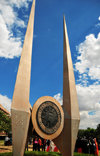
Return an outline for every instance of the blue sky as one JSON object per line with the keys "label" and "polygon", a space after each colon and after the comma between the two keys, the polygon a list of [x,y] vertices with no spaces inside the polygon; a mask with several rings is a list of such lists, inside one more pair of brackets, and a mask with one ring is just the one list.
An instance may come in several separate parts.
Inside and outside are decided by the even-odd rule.
{"label": "blue sky", "polygon": [[[79,104],[81,119],[80,128],[86,128],[89,126],[95,128],[99,122],[100,118],[99,116],[100,112],[100,47],[100,0],[63,0],[36,0],[35,16],[34,33],[33,45],[32,62],[31,80],[30,93],[30,102],[32,106],[39,97],[46,95],[52,96],[56,98],[62,104],[63,80],[63,14],[65,16],[68,32],[71,51],[74,69]],[[29,15],[32,3],[32,0],[1,0],[0,3],[0,103],[9,110],[10,109],[14,88],[18,68],[22,47],[24,38],[27,26],[28,20]]]}

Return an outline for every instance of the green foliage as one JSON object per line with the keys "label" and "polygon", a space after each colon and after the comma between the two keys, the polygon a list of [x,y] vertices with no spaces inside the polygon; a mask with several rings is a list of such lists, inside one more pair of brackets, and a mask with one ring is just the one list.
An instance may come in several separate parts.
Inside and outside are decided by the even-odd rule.
{"label": "green foliage", "polygon": [[97,138],[100,138],[100,125],[99,123],[96,130],[96,134]]}
{"label": "green foliage", "polygon": [[85,138],[91,138],[89,137],[95,138],[96,134],[96,130],[92,128],[87,128],[87,130],[85,130],[85,134],[83,134],[87,137]]}
{"label": "green foliage", "polygon": [[0,146],[4,146],[4,140],[0,140]]}
{"label": "green foliage", "polygon": [[25,152],[25,155],[23,156],[61,156],[61,154],[60,153],[52,152],[42,152],[34,151],[36,152],[33,151],[31,152]]}
{"label": "green foliage", "polygon": [[84,136],[84,134],[85,130],[81,129],[78,131],[78,136],[79,138],[83,138]]}
{"label": "green foliage", "polygon": [[82,137],[80,138],[86,137],[87,139],[92,137],[93,138],[97,137],[96,136],[96,130],[92,128],[88,128],[85,130],[81,129],[80,131],[79,129],[78,136],[78,137]]}
{"label": "green foliage", "polygon": [[4,131],[5,132],[8,134],[11,130],[11,119],[0,110],[0,132]]}
{"label": "green foliage", "polygon": [[[25,152],[25,155],[23,156],[61,156],[61,154],[60,153],[52,152],[35,152],[31,151],[33,152]],[[86,154],[74,153],[74,156],[94,156],[92,155]],[[0,153],[0,156],[12,156],[12,153]]]}
{"label": "green foliage", "polygon": [[8,153],[0,153],[0,156],[12,156],[12,153],[10,152]]}
{"label": "green foliage", "polygon": [[86,154],[82,153],[84,154],[80,153],[74,153],[74,156],[95,156],[91,154]]}

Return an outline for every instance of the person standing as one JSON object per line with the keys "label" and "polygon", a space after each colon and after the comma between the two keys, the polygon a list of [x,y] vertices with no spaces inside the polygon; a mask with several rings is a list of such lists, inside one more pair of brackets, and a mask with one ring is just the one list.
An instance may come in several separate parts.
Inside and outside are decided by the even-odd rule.
{"label": "person standing", "polygon": [[33,151],[36,151],[38,147],[38,142],[37,138],[38,137],[34,138],[33,143]]}
{"label": "person standing", "polygon": [[47,146],[47,148],[46,152],[49,152],[50,150],[50,140],[47,140],[47,144],[46,142]]}
{"label": "person standing", "polygon": [[38,140],[38,151],[40,151],[41,146],[42,142],[40,138]]}
{"label": "person standing", "polygon": [[42,151],[45,151],[46,141],[47,140],[42,138]]}
{"label": "person standing", "polygon": [[95,145],[96,147],[95,152],[95,156],[99,156],[98,144],[96,140],[96,138],[94,138]]}

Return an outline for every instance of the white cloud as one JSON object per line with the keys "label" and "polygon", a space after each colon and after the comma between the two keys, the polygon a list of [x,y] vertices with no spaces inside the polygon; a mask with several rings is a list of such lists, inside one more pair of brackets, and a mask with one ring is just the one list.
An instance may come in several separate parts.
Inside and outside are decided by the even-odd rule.
{"label": "white cloud", "polygon": [[93,79],[99,79],[100,81],[100,67],[91,67],[89,71],[89,73],[88,73],[92,80]]}
{"label": "white cloud", "polygon": [[[85,41],[84,41],[77,46],[77,50],[79,54],[78,58],[77,56],[77,61],[75,65],[77,71],[79,71],[79,79],[76,83],[81,83],[81,85],[79,84],[77,86],[77,91],[79,104],[81,121],[80,122],[80,128],[84,128],[91,127],[96,128],[96,127],[100,122],[100,101],[100,33],[98,33],[97,37],[93,34],[86,36]],[[100,26],[100,21],[99,23],[95,26]],[[89,80],[89,77],[91,80],[95,80],[95,82]],[[100,15],[98,18],[99,22],[100,20]],[[91,82],[92,84],[89,83]]]}
{"label": "white cloud", "polygon": [[100,85],[91,85],[87,87],[88,86],[85,86],[77,85],[77,89],[78,99],[80,111],[91,111],[95,110],[97,111],[99,110],[100,112]]}
{"label": "white cloud", "polygon": [[16,56],[20,56],[21,52],[21,48],[22,50],[21,45],[21,41],[19,40],[16,39],[18,38],[11,37],[14,35],[10,34],[9,30],[8,30],[6,25],[1,15],[0,16],[0,22],[1,20],[0,29],[0,57],[11,58],[15,57]]}
{"label": "white cloud", "polygon": [[[79,106],[80,112],[80,128],[82,129],[86,129],[87,127],[96,128],[96,127],[100,122],[100,85],[91,85],[87,87],[85,86],[78,85],[76,86],[77,90],[77,93]],[[54,98],[62,104],[63,103],[62,101],[62,97],[60,93],[59,93],[55,95],[54,94]],[[96,113],[93,113],[94,112]]]}
{"label": "white cloud", "polygon": [[[96,127],[100,122],[100,85],[94,85],[95,84],[88,86],[89,87],[85,86],[77,85],[77,89],[78,99],[80,111],[80,119],[81,117],[80,124],[80,128],[84,129],[85,128],[89,127],[96,128]],[[95,110],[95,113],[90,115],[89,112],[94,112]]]}
{"label": "white cloud", "polygon": [[94,26],[99,27],[100,27],[100,16],[98,18],[99,22],[99,23],[98,23]]}
{"label": "white cloud", "polygon": [[5,24],[10,25],[11,25],[15,22],[14,21],[16,18],[15,12],[14,12],[12,7],[8,5],[4,5],[0,4],[0,9],[3,20],[4,18]]}
{"label": "white cloud", "polygon": [[100,111],[96,111],[94,115],[89,115],[87,111],[84,111],[80,113],[80,119],[81,117],[80,123],[80,127],[81,129],[85,129],[89,127],[94,128],[98,127],[97,126],[100,122]]}
{"label": "white cloud", "polygon": [[[77,57],[77,63],[75,64],[76,68],[79,72],[81,74],[85,73],[85,72],[89,74],[87,75],[89,75],[91,79],[96,79],[100,80],[100,32],[97,37],[97,38],[93,35],[95,34],[91,34],[87,36],[86,37],[85,41],[80,44],[77,48],[78,51],[80,56]],[[95,76],[94,74],[95,72]]]}
{"label": "white cloud", "polygon": [[23,7],[27,7],[29,2],[33,1],[31,0],[0,0],[0,4],[5,5],[9,5],[19,7],[17,8]]}
{"label": "white cloud", "polygon": [[23,28],[27,26],[25,24],[24,21],[21,20],[17,20],[16,24],[18,24],[16,25]]}
{"label": "white cloud", "polygon": [[[0,13],[2,16],[5,22],[5,25],[6,23],[9,27],[10,26],[15,23],[17,27],[17,23],[21,24],[22,27],[22,24],[24,28],[25,26],[25,25],[21,23],[25,23],[24,22],[23,20],[18,18],[18,15],[16,11],[15,12],[13,7],[17,7],[18,8],[23,7],[27,7],[28,5],[28,1],[30,0],[26,1],[28,0],[11,0],[5,1],[7,0],[1,0],[0,3]],[[19,24],[18,26],[20,26]]]}
{"label": "white cloud", "polygon": [[62,105],[63,103],[63,99],[60,93],[59,93],[55,95],[54,94],[54,98]]}
{"label": "white cloud", "polygon": [[[77,48],[79,55],[77,58],[77,63],[75,64],[76,68],[79,72],[79,82],[83,81],[80,83],[85,85],[83,86],[79,84],[77,86],[77,91],[79,104],[81,121],[80,122],[80,128],[84,128],[91,127],[96,128],[97,124],[99,124],[100,122],[100,116],[99,118],[100,110],[100,83],[99,85],[100,79],[100,34],[99,32],[97,37],[96,38],[94,34],[89,34],[91,35],[86,36],[85,41],[79,44],[79,46],[77,46]],[[93,80],[97,81],[96,82],[88,86],[87,87],[89,77]],[[94,112],[94,111],[96,112],[91,114],[90,112]],[[100,20],[100,17],[97,19]],[[84,82],[86,83],[83,83]]]}
{"label": "white cloud", "polygon": [[19,57],[21,53],[22,48],[21,47],[21,38],[16,37],[13,35],[12,28],[15,27],[16,27],[16,32],[18,31],[18,27],[24,28],[26,26],[23,20],[21,18],[20,20],[17,13],[14,9],[14,7],[17,7],[18,9],[22,7],[28,7],[28,5],[29,1],[32,1],[30,0],[0,0],[0,57],[9,58]]}
{"label": "white cloud", "polygon": [[10,99],[6,96],[4,96],[0,94],[0,104],[10,112],[11,108],[11,99]]}
{"label": "white cloud", "polygon": [[100,27],[100,23],[99,23],[95,25],[97,26],[95,27]]}

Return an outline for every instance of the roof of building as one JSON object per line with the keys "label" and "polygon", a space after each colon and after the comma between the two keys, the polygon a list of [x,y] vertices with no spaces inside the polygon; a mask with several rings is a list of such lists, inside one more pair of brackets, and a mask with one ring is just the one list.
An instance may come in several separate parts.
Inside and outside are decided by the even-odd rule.
{"label": "roof of building", "polygon": [[8,111],[0,104],[0,110],[9,115],[10,115],[10,112]]}

